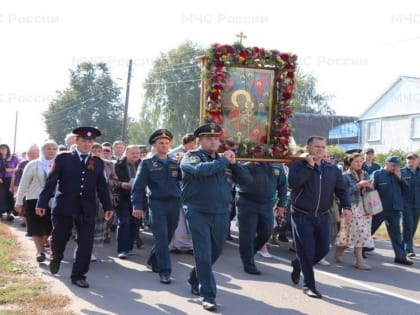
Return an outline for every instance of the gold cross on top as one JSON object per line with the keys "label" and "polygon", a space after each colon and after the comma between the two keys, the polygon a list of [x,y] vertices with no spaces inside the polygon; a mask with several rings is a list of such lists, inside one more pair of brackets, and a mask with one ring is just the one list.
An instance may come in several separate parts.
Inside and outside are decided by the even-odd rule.
{"label": "gold cross on top", "polygon": [[248,37],[242,32],[241,32],[235,36],[238,38],[239,38],[239,42],[242,44],[243,39],[245,39]]}

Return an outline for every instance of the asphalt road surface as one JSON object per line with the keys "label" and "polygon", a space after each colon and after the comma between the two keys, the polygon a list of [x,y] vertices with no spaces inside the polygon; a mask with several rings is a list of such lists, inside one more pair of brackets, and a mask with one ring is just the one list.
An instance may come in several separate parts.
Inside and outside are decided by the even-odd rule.
{"label": "asphalt road surface", "polygon": [[[382,315],[411,314],[420,314],[420,258],[415,258],[414,266],[407,267],[393,263],[393,252],[389,242],[376,242],[376,250],[368,255],[367,261],[372,267],[372,271],[362,271],[352,267],[354,260],[352,252],[346,251],[343,257],[345,262],[339,265],[334,262],[332,251],[326,259],[332,262],[331,266],[317,266],[315,275],[318,289],[323,295],[323,299],[312,299],[302,293],[302,284],[292,285],[290,277],[290,261],[295,255],[289,251],[289,244],[268,246],[273,258],[256,257],[258,268],[263,272],[262,276],[245,274],[239,257],[236,231],[233,231],[234,242],[227,242],[223,254],[214,266],[218,288],[217,298],[218,308],[216,314],[266,315],[279,314],[378,314]],[[132,315],[130,314],[157,315],[211,314],[203,309],[198,298],[192,295],[186,280],[193,263],[193,257],[187,254],[171,254],[173,272],[171,285],[165,285],[160,283],[157,275],[146,266],[147,257],[153,241],[151,233],[146,231],[141,233],[144,244],[142,248],[134,250],[135,255],[126,260],[116,259],[115,234],[111,243],[94,248],[98,261],[92,263],[87,278],[91,288],[84,289],[74,286],[70,280],[74,242],[69,242],[59,273],[55,275],[50,275],[47,263],[41,263],[38,268],[40,276],[49,283],[51,291],[67,295],[72,299],[68,309],[78,314],[96,315],[109,314]],[[30,261],[36,266],[33,241],[24,236],[25,232],[16,219],[12,227],[24,247]]]}

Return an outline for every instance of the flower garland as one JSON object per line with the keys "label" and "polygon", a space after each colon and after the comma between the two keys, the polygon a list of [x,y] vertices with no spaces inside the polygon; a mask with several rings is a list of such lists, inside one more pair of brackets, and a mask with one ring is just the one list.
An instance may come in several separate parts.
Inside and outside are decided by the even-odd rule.
{"label": "flower garland", "polygon": [[222,95],[226,83],[227,73],[227,67],[244,67],[270,69],[275,71],[275,83],[273,102],[273,109],[271,127],[271,138],[269,144],[263,144],[248,142],[240,143],[236,143],[232,140],[228,139],[222,142],[220,149],[222,151],[234,148],[237,152],[238,156],[245,157],[281,157],[288,154],[291,131],[290,119],[293,111],[290,104],[295,84],[294,80],[297,56],[289,53],[281,53],[276,50],[266,50],[262,48],[254,47],[244,47],[239,42],[232,46],[219,44],[215,43],[211,47],[207,52],[208,63],[205,75],[207,106],[205,116],[205,121],[223,124],[223,112]]}

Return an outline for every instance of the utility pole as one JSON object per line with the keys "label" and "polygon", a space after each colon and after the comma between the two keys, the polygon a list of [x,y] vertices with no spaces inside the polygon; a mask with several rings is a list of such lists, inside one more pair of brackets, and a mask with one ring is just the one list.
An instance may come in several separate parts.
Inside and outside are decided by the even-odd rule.
{"label": "utility pole", "polygon": [[132,69],[132,59],[130,59],[129,62],[128,75],[126,88],[125,105],[124,113],[123,124],[122,141],[126,142],[127,135],[128,115],[129,94],[130,90],[131,73]]}
{"label": "utility pole", "polygon": [[14,138],[13,149],[13,153],[16,153],[16,144],[17,132],[18,116],[18,112],[16,109],[15,119],[15,123]]}

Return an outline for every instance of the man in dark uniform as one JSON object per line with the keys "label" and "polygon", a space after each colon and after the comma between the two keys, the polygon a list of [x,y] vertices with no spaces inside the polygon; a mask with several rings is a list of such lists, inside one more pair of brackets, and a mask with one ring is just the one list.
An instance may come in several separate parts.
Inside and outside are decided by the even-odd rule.
{"label": "man in dark uniform", "polygon": [[217,153],[220,144],[219,140],[222,130],[219,125],[212,123],[201,126],[193,133],[198,139],[200,147],[196,150],[190,151],[185,154],[181,163],[181,168],[183,176],[182,183],[182,191],[183,201],[186,208],[186,217],[192,236],[194,252],[195,266],[191,272],[188,282],[191,286],[191,292],[195,295],[201,295],[203,299],[202,305],[205,310],[213,310],[217,309],[216,300],[216,284],[212,269],[212,265],[220,255],[228,233],[229,210],[231,198],[231,182],[228,174],[233,175],[233,179],[243,176],[246,172],[236,161],[234,152],[230,150],[224,152],[221,157]]}
{"label": "man in dark uniform", "polygon": [[[91,149],[95,138],[101,135],[98,129],[91,127],[80,127],[73,130],[73,133],[77,135],[76,143],[77,147],[73,152],[66,151],[58,154],[53,164],[37,203],[36,213],[41,216],[45,215],[48,203],[55,192],[55,197],[52,209],[52,218],[53,228],[51,238],[52,259],[49,266],[52,274],[56,274],[59,270],[66,244],[71,235],[74,224],[77,231],[77,243],[78,247],[71,275],[72,283],[83,288],[89,287],[85,274],[88,273],[93,244],[95,217],[97,212],[96,197],[98,196],[105,210],[105,219],[109,220],[112,215],[112,205],[104,173],[104,164],[101,159],[90,154]],[[57,183],[58,187],[56,192]]]}
{"label": "man in dark uniform", "polygon": [[381,167],[379,164],[375,163],[374,164],[375,152],[373,148],[368,148],[364,150],[364,161],[362,167],[363,171],[364,170],[370,175],[375,171],[380,169]]}
{"label": "man in dark uniform", "polygon": [[371,175],[371,179],[373,179],[373,187],[378,191],[381,201],[383,207],[383,211],[372,216],[371,235],[373,235],[384,221],[386,222],[386,227],[395,255],[394,262],[398,264],[408,265],[412,265],[413,261],[407,259],[407,254],[404,248],[401,230],[401,223],[402,213],[405,211],[403,194],[409,190],[409,185],[405,177],[402,177],[400,166],[401,164],[400,159],[396,156],[388,156],[385,161],[384,168],[376,171]]}
{"label": "man in dark uniform", "polygon": [[274,216],[273,209],[276,213],[276,217],[282,215],[287,202],[287,183],[283,165],[278,163],[269,163],[265,162],[255,163],[250,162],[243,165],[250,171],[253,181],[237,183],[237,196],[236,203],[238,211],[239,233],[239,249],[242,262],[246,273],[258,275],[262,272],[256,267],[254,257],[257,251],[261,249],[271,236],[273,229]]}
{"label": "man in dark uniform", "polygon": [[144,201],[146,189],[148,186],[149,194],[149,202],[152,230],[155,239],[155,243],[150,253],[148,264],[151,265],[153,272],[158,272],[160,276],[160,282],[164,284],[170,284],[171,264],[168,245],[178,224],[179,210],[182,204],[181,197],[181,191],[179,183],[181,179],[181,173],[177,159],[168,156],[170,142],[173,137],[170,131],[166,129],[158,129],[152,133],[149,139],[149,143],[153,146],[156,152],[154,156],[149,159],[142,160],[135,178],[131,197],[133,206],[133,216],[139,219],[144,217],[146,209],[144,209]]}
{"label": "man in dark uniform", "polygon": [[413,238],[417,230],[420,214],[420,177],[419,156],[415,153],[409,153],[406,157],[406,166],[401,169],[401,175],[408,184],[408,189],[403,191],[404,203],[404,207],[402,224],[403,232],[403,246],[407,253],[407,257],[415,257],[413,242]]}

